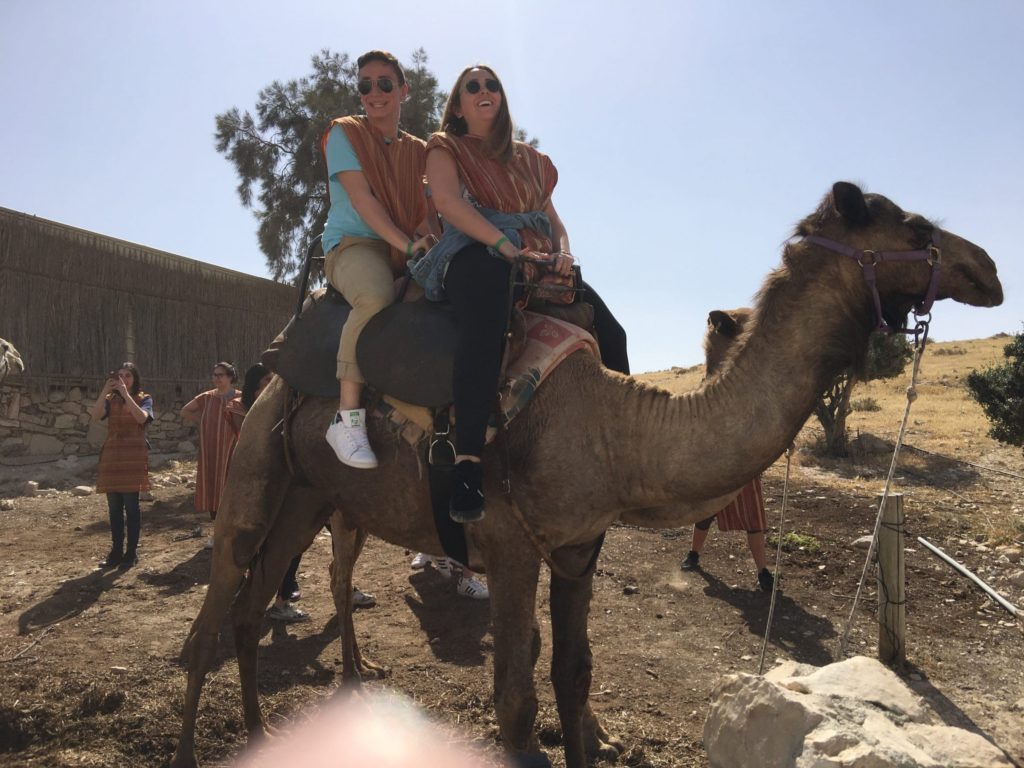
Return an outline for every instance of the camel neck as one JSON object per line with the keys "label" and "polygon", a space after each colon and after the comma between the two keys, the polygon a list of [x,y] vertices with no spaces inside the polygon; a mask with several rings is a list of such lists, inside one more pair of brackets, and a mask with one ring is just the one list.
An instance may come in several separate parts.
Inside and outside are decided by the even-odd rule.
{"label": "camel neck", "polygon": [[748,335],[721,375],[696,391],[677,396],[651,387],[634,386],[619,393],[622,400],[601,409],[613,419],[627,422],[629,438],[608,441],[607,467],[619,468],[613,488],[624,508],[657,507],[681,499],[692,501],[710,500],[706,516],[716,511],[713,501],[734,492],[774,462],[789,447],[830,380],[853,361],[844,351],[866,344],[871,325],[862,308],[844,301],[839,287],[825,292],[819,286],[840,283],[836,275],[819,275],[815,280],[816,290],[808,290],[808,277],[787,275],[775,277],[763,296]]}

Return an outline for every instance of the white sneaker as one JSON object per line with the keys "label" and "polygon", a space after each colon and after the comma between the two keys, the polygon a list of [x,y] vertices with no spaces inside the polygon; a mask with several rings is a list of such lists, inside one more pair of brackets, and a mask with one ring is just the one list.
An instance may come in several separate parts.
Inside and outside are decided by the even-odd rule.
{"label": "white sneaker", "polygon": [[431,556],[420,551],[412,560],[410,566],[414,570],[420,570],[425,568],[431,561]]}
{"label": "white sneaker", "polygon": [[446,579],[451,579],[453,576],[453,566],[449,558],[445,557],[433,558],[433,565],[435,569],[440,575]]}
{"label": "white sneaker", "polygon": [[365,408],[337,412],[341,419],[336,418],[327,430],[326,439],[339,460],[345,465],[362,469],[377,468],[378,461],[368,441],[365,418]]}
{"label": "white sneaker", "polygon": [[489,591],[486,585],[474,576],[468,577],[464,576],[460,576],[456,587],[456,591],[459,596],[467,597],[480,600],[489,598]]}

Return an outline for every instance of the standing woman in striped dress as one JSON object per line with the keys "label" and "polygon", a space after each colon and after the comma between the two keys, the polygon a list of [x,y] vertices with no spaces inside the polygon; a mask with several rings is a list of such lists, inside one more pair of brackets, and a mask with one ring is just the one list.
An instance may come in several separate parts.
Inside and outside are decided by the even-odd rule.
{"label": "standing woman in striped dress", "polygon": [[[197,512],[209,514],[211,521],[215,520],[226,478],[229,461],[237,440],[237,435],[227,412],[238,393],[234,386],[237,379],[235,368],[228,362],[219,362],[214,367],[212,375],[214,388],[199,394],[182,408],[181,414],[184,422],[199,423],[199,454],[197,462],[195,505]],[[205,544],[206,549],[213,549],[213,539],[212,534]]]}
{"label": "standing woman in striped dress", "polygon": [[[90,412],[93,419],[108,421],[108,432],[99,459],[96,491],[106,493],[112,541],[112,548],[100,566],[130,568],[137,564],[137,552],[141,523],[139,495],[150,488],[148,473],[148,443],[145,437],[145,428],[153,419],[153,399],[141,390],[141,378],[135,364],[125,361],[117,370],[111,372]],[[125,549],[125,530],[127,522],[127,549]]]}

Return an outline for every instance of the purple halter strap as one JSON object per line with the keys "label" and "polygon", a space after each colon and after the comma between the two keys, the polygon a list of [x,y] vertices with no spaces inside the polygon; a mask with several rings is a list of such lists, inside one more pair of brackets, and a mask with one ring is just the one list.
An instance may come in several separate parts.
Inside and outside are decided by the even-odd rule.
{"label": "purple halter strap", "polygon": [[860,250],[833,240],[814,235],[805,236],[803,240],[856,260],[861,267],[865,280],[871,291],[876,312],[877,324],[875,329],[893,333],[898,332],[915,333],[914,329],[892,327],[884,320],[876,281],[875,266],[883,261],[927,261],[931,268],[929,284],[925,296],[921,302],[914,307],[915,317],[929,314],[937,294],[941,259],[941,230],[936,227],[932,231],[931,242],[925,249],[905,251],[877,251],[868,249]]}

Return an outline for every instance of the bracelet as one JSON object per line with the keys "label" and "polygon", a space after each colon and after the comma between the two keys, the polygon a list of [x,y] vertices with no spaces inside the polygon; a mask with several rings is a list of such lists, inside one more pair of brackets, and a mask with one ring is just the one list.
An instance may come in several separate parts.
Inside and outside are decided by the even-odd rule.
{"label": "bracelet", "polygon": [[494,250],[500,252],[500,248],[504,243],[509,242],[507,237],[503,236],[492,246]]}
{"label": "bracelet", "polygon": [[407,245],[405,254],[407,258],[412,258],[412,251],[413,241],[409,240]]}

